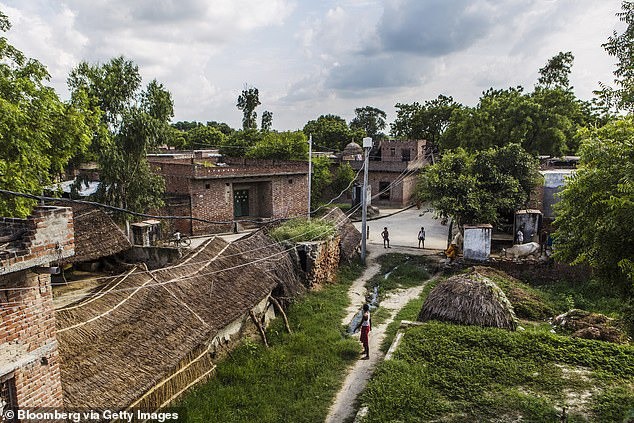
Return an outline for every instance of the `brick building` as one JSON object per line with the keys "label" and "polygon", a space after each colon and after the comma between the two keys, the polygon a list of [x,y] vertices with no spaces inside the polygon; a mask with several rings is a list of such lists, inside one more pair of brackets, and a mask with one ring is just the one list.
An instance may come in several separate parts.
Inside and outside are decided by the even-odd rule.
{"label": "brick building", "polygon": [[[371,187],[372,204],[382,206],[405,206],[411,202],[417,181],[417,176],[421,168],[428,164],[425,154],[427,141],[423,140],[409,140],[405,141],[395,140],[382,140],[371,150],[368,173],[368,182]],[[354,160],[348,160],[355,172],[362,168],[363,162],[360,156]],[[359,184],[363,184],[363,174],[361,173],[358,179]]]}
{"label": "brick building", "polygon": [[61,408],[63,404],[55,321],[50,274],[50,265],[74,254],[73,222],[71,209],[62,207],[38,207],[28,219],[0,218],[0,229],[2,244],[0,251],[0,355],[0,412],[18,408],[39,409],[45,407]]}
{"label": "brick building", "polygon": [[[165,178],[167,200],[165,208],[161,213],[176,216],[192,216],[192,220],[178,220],[174,222],[176,229],[184,233],[197,234],[226,232],[234,229],[234,222],[237,221],[238,227],[251,225],[275,219],[306,215],[308,211],[307,199],[308,185],[308,163],[297,161],[260,160],[240,158],[227,158],[224,163],[217,163],[215,157],[204,157],[201,153],[193,157],[147,157],[157,172]],[[195,219],[201,219],[217,223],[204,222]]]}

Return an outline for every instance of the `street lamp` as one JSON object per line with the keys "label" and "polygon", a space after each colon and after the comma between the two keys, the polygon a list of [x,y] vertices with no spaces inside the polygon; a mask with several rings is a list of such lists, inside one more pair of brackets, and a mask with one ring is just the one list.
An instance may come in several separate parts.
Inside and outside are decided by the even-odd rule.
{"label": "street lamp", "polygon": [[365,264],[366,258],[367,226],[367,194],[368,176],[369,154],[372,147],[372,138],[370,137],[363,138],[364,162],[364,181],[362,191],[362,226],[361,230],[362,234],[361,247],[361,260],[363,264]]}

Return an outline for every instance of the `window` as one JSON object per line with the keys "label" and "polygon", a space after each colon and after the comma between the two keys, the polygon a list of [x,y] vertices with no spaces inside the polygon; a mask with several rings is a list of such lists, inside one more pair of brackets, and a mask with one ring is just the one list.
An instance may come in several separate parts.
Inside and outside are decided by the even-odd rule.
{"label": "window", "polygon": [[390,155],[391,157],[395,157],[396,155],[396,149],[394,148],[390,148]]}
{"label": "window", "polygon": [[[16,396],[15,377],[14,379],[13,374],[7,374],[9,375],[0,376],[0,416],[5,416],[5,412],[9,410],[17,411],[18,406]],[[2,421],[10,422],[17,422],[17,418],[12,419],[6,419]]]}
{"label": "window", "polygon": [[206,183],[205,185],[205,189],[210,189],[211,185],[210,183]]}
{"label": "window", "polygon": [[293,179],[291,178],[292,179],[288,179],[288,183],[291,184],[293,184]]}
{"label": "window", "polygon": [[408,149],[402,149],[401,154],[402,152],[402,161],[410,161],[410,150]]}
{"label": "window", "polygon": [[390,198],[390,182],[381,181],[380,183],[379,181],[379,199],[382,200],[389,200]]}

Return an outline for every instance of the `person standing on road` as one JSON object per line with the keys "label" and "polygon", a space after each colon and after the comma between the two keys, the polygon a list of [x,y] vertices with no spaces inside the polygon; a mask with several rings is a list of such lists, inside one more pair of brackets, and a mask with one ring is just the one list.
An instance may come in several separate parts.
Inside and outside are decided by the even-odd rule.
{"label": "person standing on road", "polygon": [[386,227],[384,227],[384,229],[381,235],[383,239],[384,244],[384,248],[391,248],[389,244],[389,235],[388,228]]}
{"label": "person standing on road", "polygon": [[365,356],[361,359],[369,359],[369,333],[371,330],[371,319],[368,304],[364,304],[363,307],[362,316],[361,320],[355,329],[356,332],[360,327],[361,331],[360,340],[362,344],[364,349],[363,353]]}
{"label": "person standing on road", "polygon": [[418,248],[421,248],[421,243],[423,249],[425,248],[424,244],[425,240],[425,228],[423,227],[422,226],[418,234]]}

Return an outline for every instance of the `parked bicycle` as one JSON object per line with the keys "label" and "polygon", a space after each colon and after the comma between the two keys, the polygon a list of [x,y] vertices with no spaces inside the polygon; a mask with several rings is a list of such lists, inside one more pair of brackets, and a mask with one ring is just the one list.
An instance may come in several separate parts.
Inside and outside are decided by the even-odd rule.
{"label": "parked bicycle", "polygon": [[174,244],[177,248],[184,247],[189,247],[191,243],[191,242],[190,238],[185,235],[184,235],[179,232],[175,232],[168,240],[168,244]]}

